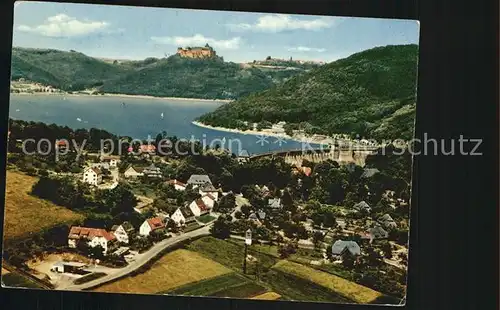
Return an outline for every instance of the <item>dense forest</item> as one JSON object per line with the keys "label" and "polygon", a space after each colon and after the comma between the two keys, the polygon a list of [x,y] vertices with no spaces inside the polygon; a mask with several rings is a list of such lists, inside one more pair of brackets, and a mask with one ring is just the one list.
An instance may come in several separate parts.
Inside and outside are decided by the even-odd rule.
{"label": "dense forest", "polygon": [[104,82],[114,78],[128,73],[131,69],[110,64],[74,51],[68,52],[50,49],[39,49],[13,48],[12,52],[11,73],[11,80],[17,80],[22,77],[27,80],[48,85],[68,91],[82,90],[86,88],[101,86]]}
{"label": "dense forest", "polygon": [[222,57],[218,57],[211,59],[189,59],[174,55],[167,58],[147,58],[141,61],[107,62],[87,56],[79,52],[73,51],[68,52],[50,49],[12,48],[11,80],[23,79],[52,86],[67,91],[76,91],[93,88],[109,93],[119,93],[135,95],[167,96],[176,97],[214,99],[235,99],[256,92],[262,91],[281,83],[291,77],[304,72],[304,69],[292,70],[268,70],[256,68],[243,68],[240,64],[224,61]]}
{"label": "dense forest", "polygon": [[378,139],[411,139],[413,132],[415,111],[418,45],[398,45],[373,48],[325,65],[294,77],[282,84],[259,93],[255,93],[231,103],[220,107],[215,111],[202,116],[199,120],[206,124],[231,128],[245,128],[246,122],[267,123],[287,122],[288,129],[301,129],[308,133],[330,134],[343,133]]}

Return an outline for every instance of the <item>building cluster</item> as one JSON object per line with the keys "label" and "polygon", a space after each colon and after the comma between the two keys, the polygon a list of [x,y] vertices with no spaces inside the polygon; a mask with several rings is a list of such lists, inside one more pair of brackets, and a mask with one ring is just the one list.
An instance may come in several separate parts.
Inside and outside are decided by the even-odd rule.
{"label": "building cluster", "polygon": [[[155,217],[146,219],[140,226],[138,230],[138,237],[142,238],[151,235],[154,231],[166,232],[168,222],[171,221],[178,227],[182,227],[187,225],[196,221],[195,217],[203,216],[212,212],[215,204],[219,199],[219,192],[213,185],[208,175],[191,175],[186,184],[175,179],[164,182],[172,185],[177,191],[184,191],[189,186],[198,191],[200,197],[185,205],[176,209],[171,215],[166,214],[164,215],[157,214]],[[79,241],[85,241],[88,246],[93,247],[102,246],[104,256],[110,253],[117,254],[118,246],[129,244],[132,234],[136,233],[134,228],[128,221],[121,224],[113,226],[110,231],[100,228],[95,228],[75,226],[71,227],[68,237],[68,246],[71,248],[76,248]],[[101,168],[95,167],[90,167],[84,171],[84,179],[87,183],[95,185],[100,183],[102,178]],[[149,166],[141,171],[142,175],[157,177],[158,172],[155,167]],[[117,165],[113,158],[107,157],[105,162],[112,167]],[[136,174],[130,174],[129,177],[134,177]],[[119,254],[125,254],[124,250]],[[126,170],[129,171],[132,167]]]}
{"label": "building cluster", "polygon": [[207,44],[203,47],[185,47],[187,48],[179,47],[177,50],[177,54],[182,57],[189,58],[211,58],[216,57],[216,52],[212,47]]}

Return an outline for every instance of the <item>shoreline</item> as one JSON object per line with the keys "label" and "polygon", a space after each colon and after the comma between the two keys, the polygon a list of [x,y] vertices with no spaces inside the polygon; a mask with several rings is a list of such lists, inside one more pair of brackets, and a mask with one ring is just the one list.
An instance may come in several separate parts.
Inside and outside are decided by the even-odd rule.
{"label": "shoreline", "polygon": [[233,101],[228,99],[212,99],[192,98],[170,97],[158,97],[147,95],[139,95],[117,94],[107,93],[103,94],[95,95],[79,93],[77,94],[63,93],[52,93],[42,92],[28,93],[24,92],[20,93],[10,92],[11,95],[17,95],[34,96],[38,95],[49,96],[57,96],[70,97],[68,96],[77,97],[113,97],[126,98],[149,99],[163,100],[182,101],[190,101],[207,102],[216,103],[220,102],[225,103],[229,103]]}
{"label": "shoreline", "polygon": [[207,125],[197,121],[192,121],[191,123],[196,126],[200,127],[214,130],[224,132],[234,133],[246,135],[265,136],[281,138],[298,142],[304,143],[308,143],[322,145],[327,145],[333,143],[333,139],[324,139],[320,140],[309,137],[296,137],[290,136],[286,134],[280,134],[267,131],[265,129],[261,131],[251,130],[242,131],[242,130],[228,128],[222,127],[218,127]]}

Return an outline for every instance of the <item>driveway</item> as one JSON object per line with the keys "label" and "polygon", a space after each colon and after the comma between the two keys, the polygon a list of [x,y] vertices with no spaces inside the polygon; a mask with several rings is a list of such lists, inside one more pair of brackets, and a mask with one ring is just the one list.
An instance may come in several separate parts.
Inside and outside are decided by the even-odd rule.
{"label": "driveway", "polygon": [[114,270],[107,270],[110,272],[107,276],[79,285],[72,285],[60,289],[71,290],[81,290],[93,287],[97,285],[115,280],[128,274],[141,267],[165,249],[187,239],[210,234],[209,230],[212,225],[208,225],[196,230],[195,230],[163,240],[155,245],[149,250],[147,252],[135,255],[135,261],[131,263],[126,267]]}

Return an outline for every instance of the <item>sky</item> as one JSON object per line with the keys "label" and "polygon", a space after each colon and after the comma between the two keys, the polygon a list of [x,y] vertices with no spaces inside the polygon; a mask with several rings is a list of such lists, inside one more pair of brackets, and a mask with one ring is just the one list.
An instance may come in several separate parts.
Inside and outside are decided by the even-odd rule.
{"label": "sky", "polygon": [[69,51],[75,50],[94,57],[117,59],[143,59],[149,57],[165,57],[176,53],[177,47],[211,45],[226,61],[241,62],[250,62],[254,60],[262,60],[267,57],[330,62],[373,47],[397,44],[418,44],[419,26],[418,21],[364,18],[279,14],[138,7],[44,2],[15,2],[14,17],[13,47],[49,48]]}

